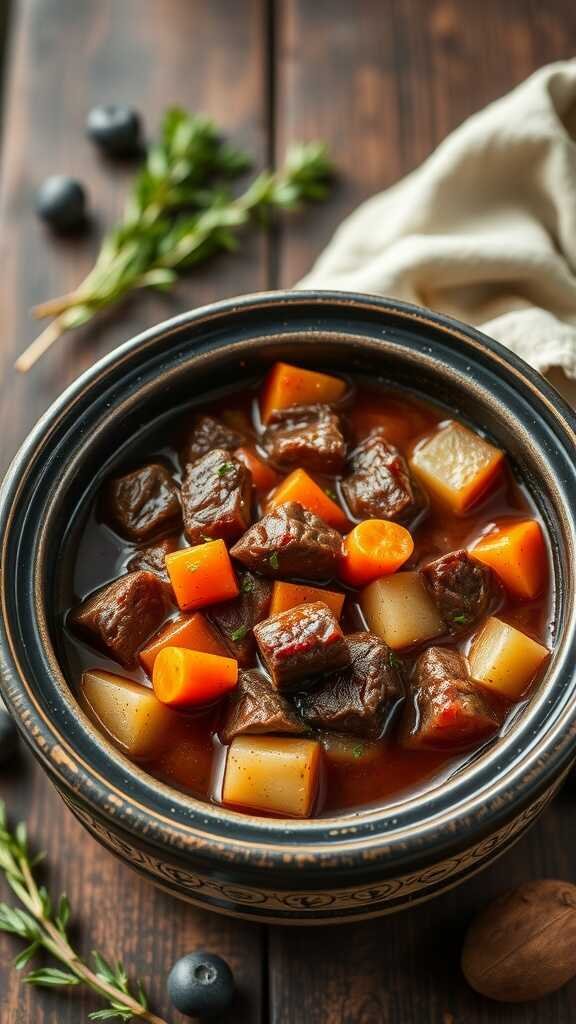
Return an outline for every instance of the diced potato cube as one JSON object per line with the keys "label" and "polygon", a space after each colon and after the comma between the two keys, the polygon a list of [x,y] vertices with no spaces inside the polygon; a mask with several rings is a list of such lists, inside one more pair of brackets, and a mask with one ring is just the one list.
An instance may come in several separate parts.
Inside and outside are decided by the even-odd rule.
{"label": "diced potato cube", "polygon": [[171,733],[178,720],[176,715],[158,700],[151,689],[111,673],[98,669],[83,673],[82,691],[89,706],[102,726],[130,757],[145,759],[155,757],[162,752],[170,741]]}
{"label": "diced potato cube", "polygon": [[545,647],[512,626],[494,617],[490,617],[480,633],[474,641],[469,656],[470,669],[472,677],[484,685],[511,700],[519,699],[525,692],[540,667],[549,656],[549,652]]}
{"label": "diced potato cube", "polygon": [[438,611],[424,584],[421,574],[417,572],[399,572],[375,581],[367,586],[361,593],[360,598],[361,607],[370,629],[379,636],[394,650],[418,644],[444,633],[446,628]]}
{"label": "diced potato cube", "polygon": [[303,817],[309,815],[317,792],[321,757],[320,744],[314,740],[286,738],[270,736],[239,736],[233,740],[228,753],[223,792],[223,802],[279,814]]}
{"label": "diced potato cube", "polygon": [[462,514],[481,497],[494,480],[503,463],[504,453],[479,436],[457,422],[451,422],[416,447],[411,459],[411,468],[428,490],[455,513]]}
{"label": "diced potato cube", "polygon": [[341,766],[361,766],[373,763],[378,759],[382,748],[380,744],[359,737],[325,733],[320,738],[326,760],[330,764]]}

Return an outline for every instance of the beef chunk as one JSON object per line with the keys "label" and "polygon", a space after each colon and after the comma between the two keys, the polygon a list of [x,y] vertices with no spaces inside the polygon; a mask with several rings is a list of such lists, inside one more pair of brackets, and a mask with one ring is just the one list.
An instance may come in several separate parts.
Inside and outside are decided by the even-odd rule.
{"label": "beef chunk", "polygon": [[254,575],[247,570],[238,574],[240,593],[238,597],[215,606],[208,610],[208,617],[222,635],[233,657],[237,659],[240,665],[246,667],[252,662],[255,648],[253,633],[253,627],[268,615],[272,592],[272,585],[269,580]]}
{"label": "beef chunk", "polygon": [[132,541],[141,542],[173,530],[181,523],[181,512],[177,487],[167,469],[160,464],[150,464],[123,476],[110,481],[104,493],[103,511],[104,517],[122,536]]}
{"label": "beef chunk", "polygon": [[264,620],[253,629],[261,656],[272,678],[273,687],[281,691],[289,691],[304,688],[303,684],[313,685],[315,676],[345,667],[349,664],[350,656],[340,625],[331,610],[323,602],[314,602],[297,606]]}
{"label": "beef chunk", "polygon": [[257,670],[240,672],[237,688],[227,699],[222,726],[219,730],[219,736],[224,743],[230,743],[235,736],[242,734],[298,734],[306,731],[306,727],[298,717],[293,707],[285,697],[272,687],[264,675]]}
{"label": "beef chunk", "polygon": [[154,572],[138,571],[123,576],[104,587],[88,598],[72,613],[70,623],[73,628],[90,643],[107,654],[127,668],[134,665],[137,653],[151,635],[156,632],[164,620],[168,607],[168,587]]}
{"label": "beef chunk", "polygon": [[346,637],[350,658],[350,665],[326,678],[319,687],[298,697],[296,703],[305,722],[312,726],[325,730],[351,734],[375,740],[383,735],[390,717],[403,696],[403,683],[397,661],[384,641],[370,632],[360,632]]}
{"label": "beef chunk", "polygon": [[165,561],[166,555],[175,551],[178,547],[178,536],[173,536],[164,539],[151,546],[144,547],[138,550],[127,563],[127,567],[128,571],[135,571],[140,569],[149,570],[168,578],[166,570]]}
{"label": "beef chunk", "polygon": [[350,473],[343,481],[342,488],[349,507],[355,519],[382,518],[406,522],[413,520],[425,506],[425,498],[419,486],[412,480],[406,461],[396,448],[387,442],[381,428],[374,428],[353,452],[350,461]]}
{"label": "beef chunk", "polygon": [[322,580],[330,578],[335,574],[341,550],[342,536],[322,520],[296,502],[287,502],[270,511],[245,534],[231,549],[232,556],[247,566],[267,576],[276,577],[288,576],[313,580]]}
{"label": "beef chunk", "polygon": [[296,466],[320,473],[338,473],[343,467],[346,456],[346,443],[341,429],[339,417],[327,406],[317,405],[316,406],[293,408],[274,412],[262,439],[262,443],[272,461],[281,467],[289,467]]}
{"label": "beef chunk", "polygon": [[223,449],[215,449],[186,467],[181,490],[181,496],[186,536],[191,544],[199,543],[206,538],[233,541],[246,530],[250,523],[252,485],[250,473],[246,467]]}
{"label": "beef chunk", "polygon": [[230,452],[241,446],[246,440],[239,432],[227,426],[220,421],[210,416],[201,416],[196,419],[185,441],[181,455],[181,460],[184,467],[217,448]]}
{"label": "beef chunk", "polygon": [[462,747],[477,742],[495,731],[499,725],[498,716],[480,686],[471,679],[466,659],[453,648],[430,647],[417,660],[412,681],[413,699],[407,707],[402,729],[404,745],[413,748],[425,748]]}
{"label": "beef chunk", "polygon": [[425,566],[422,570],[425,583],[450,633],[455,635],[469,631],[474,625],[498,604],[501,597],[501,587],[493,570],[468,554],[464,549],[446,554]]}

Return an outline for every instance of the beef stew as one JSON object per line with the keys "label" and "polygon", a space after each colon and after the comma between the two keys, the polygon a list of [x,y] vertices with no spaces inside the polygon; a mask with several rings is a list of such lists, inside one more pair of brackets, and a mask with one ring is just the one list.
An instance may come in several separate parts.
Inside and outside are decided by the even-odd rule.
{"label": "beef stew", "polygon": [[193,795],[254,813],[300,816],[321,815],[387,804],[439,783],[493,742],[529,698],[544,670],[552,644],[550,567],[546,535],[506,455],[481,433],[414,395],[380,384],[277,364],[263,384],[216,399],[134,456],[100,489],[77,551],[75,599],[67,612],[64,636],[70,677],[85,708],[107,737],[154,776]]}

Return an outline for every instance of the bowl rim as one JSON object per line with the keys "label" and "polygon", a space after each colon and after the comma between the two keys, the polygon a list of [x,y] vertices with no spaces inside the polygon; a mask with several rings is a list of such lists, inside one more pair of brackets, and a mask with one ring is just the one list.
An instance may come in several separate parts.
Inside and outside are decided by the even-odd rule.
{"label": "bowl rim", "polygon": [[[243,836],[227,834],[226,826],[218,836],[186,821],[186,813],[173,818],[158,814],[151,807],[139,805],[125,792],[121,798],[131,813],[122,815],[122,828],[164,850],[167,844],[180,853],[195,852],[209,863],[234,862],[254,863],[256,856],[260,867],[284,867],[301,864],[304,841],[306,857],[337,868],[363,862],[367,869],[377,863],[432,859],[455,845],[454,820],[456,807],[423,830],[419,823],[396,834],[379,830],[386,808],[371,813],[373,828],[357,839],[356,819],[349,815],[300,821],[263,818],[204,803],[151,780],[166,791],[180,811],[191,809],[211,824],[241,823]],[[568,430],[576,431],[576,416],[552,386],[538,373],[496,341],[451,318],[409,304],[376,296],[327,291],[275,291],[237,297],[206,305],[164,321],[120,345],[88,369],[61,394],[33,428],[8,469],[0,494],[0,527],[2,531],[2,567],[11,515],[11,505],[34,452],[76,398],[98,383],[110,368],[117,368],[137,351],[200,323],[229,317],[239,312],[303,305],[321,309],[327,305],[390,314],[446,334],[453,334],[472,350],[480,351],[530,389],[555,422],[560,424],[576,456],[576,445]],[[0,625],[0,686],[28,742],[58,784],[82,797],[83,802],[105,818],[118,817],[118,793],[86,762],[79,771],[79,758],[73,755],[56,723],[48,721],[32,697],[9,634],[8,617],[4,613]],[[458,806],[458,818],[467,821],[467,845],[493,831],[497,824],[509,818],[511,803],[519,808],[548,786],[568,763],[576,734],[576,711],[565,707],[549,737],[542,737],[538,750],[531,750],[523,786],[514,772],[505,786],[496,787],[489,812],[478,804],[478,792]],[[130,777],[149,776],[109,745],[115,755],[126,763]],[[4,575],[2,571],[2,612],[6,612]],[[259,839],[254,841],[255,825]]]}

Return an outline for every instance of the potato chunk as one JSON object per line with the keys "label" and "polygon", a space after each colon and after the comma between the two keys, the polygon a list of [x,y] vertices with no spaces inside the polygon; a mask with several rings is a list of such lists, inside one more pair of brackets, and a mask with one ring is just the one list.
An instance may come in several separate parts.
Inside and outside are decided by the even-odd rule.
{"label": "potato chunk", "polygon": [[494,617],[490,617],[473,643],[469,657],[471,676],[486,687],[499,693],[510,700],[518,700],[532,681],[536,673],[550,654],[546,648],[510,625]]}
{"label": "potato chunk", "polygon": [[367,586],[360,594],[360,604],[370,630],[378,635],[394,650],[418,644],[444,633],[446,628],[419,572],[399,572],[375,581]]}
{"label": "potato chunk", "polygon": [[139,684],[100,669],[84,672],[82,682],[82,691],[90,708],[104,728],[130,757],[145,759],[156,756],[163,751],[170,741],[172,731],[178,720],[176,715],[156,698],[152,690]]}
{"label": "potato chunk", "polygon": [[279,814],[302,817],[309,816],[317,792],[321,757],[320,743],[312,740],[267,736],[237,736],[231,744],[228,755],[223,792],[223,802]]}
{"label": "potato chunk", "polygon": [[458,514],[464,513],[490,486],[502,465],[504,456],[501,451],[459,423],[451,422],[417,446],[410,461],[411,468],[428,490],[445,505]]}

